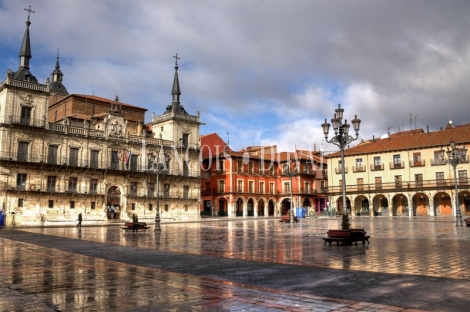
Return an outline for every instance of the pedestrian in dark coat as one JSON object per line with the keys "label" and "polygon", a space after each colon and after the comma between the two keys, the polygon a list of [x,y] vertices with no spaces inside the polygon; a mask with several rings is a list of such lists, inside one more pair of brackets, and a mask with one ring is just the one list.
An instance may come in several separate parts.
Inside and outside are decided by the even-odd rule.
{"label": "pedestrian in dark coat", "polygon": [[82,219],[82,213],[79,213],[78,218],[78,222],[77,226],[80,227],[81,227]]}

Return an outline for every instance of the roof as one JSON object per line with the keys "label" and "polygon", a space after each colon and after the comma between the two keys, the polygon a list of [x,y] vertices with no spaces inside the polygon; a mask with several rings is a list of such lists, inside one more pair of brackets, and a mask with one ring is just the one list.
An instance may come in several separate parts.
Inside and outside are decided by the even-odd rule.
{"label": "roof", "polygon": [[[109,104],[116,104],[115,100],[112,100],[94,95],[74,94],[70,94],[70,95],[51,105],[52,106],[56,105],[71,97],[80,97],[85,99],[92,100]],[[131,108],[138,109],[143,111],[147,111],[147,109],[122,102],[120,100],[119,104],[126,107]]]}
{"label": "roof", "polygon": [[[448,127],[442,130],[431,132],[426,132],[421,129],[400,132],[392,134],[387,138],[379,139],[374,139],[363,142],[352,148],[345,149],[345,155],[356,155],[406,150],[415,149],[422,149],[436,147],[447,146],[452,139],[458,144],[466,144],[470,143],[470,124],[453,127]],[[340,156],[340,152],[336,152],[327,156],[331,157],[336,157]]]}

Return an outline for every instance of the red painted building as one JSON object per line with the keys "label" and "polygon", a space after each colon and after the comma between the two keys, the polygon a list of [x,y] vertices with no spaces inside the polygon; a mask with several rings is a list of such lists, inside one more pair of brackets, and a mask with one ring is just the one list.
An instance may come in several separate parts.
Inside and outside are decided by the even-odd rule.
{"label": "red painted building", "polygon": [[300,207],[307,208],[310,216],[327,208],[326,186],[327,187],[326,165],[323,161],[320,152],[300,150],[293,152],[277,152],[277,146],[257,146],[238,151],[234,151],[214,132],[208,135],[201,135],[201,214],[206,215],[255,217],[260,216],[278,216],[288,214],[292,197],[295,208]]}

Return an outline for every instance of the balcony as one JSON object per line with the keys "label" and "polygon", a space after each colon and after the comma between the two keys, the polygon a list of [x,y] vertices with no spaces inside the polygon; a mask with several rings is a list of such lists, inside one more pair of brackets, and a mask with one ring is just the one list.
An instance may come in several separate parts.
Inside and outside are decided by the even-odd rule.
{"label": "balcony", "polygon": [[425,166],[425,160],[421,160],[419,161],[409,161],[409,166],[412,167],[420,167]]}
{"label": "balcony", "polygon": [[359,172],[364,172],[366,171],[366,167],[364,166],[353,166],[352,168],[354,173]]}
{"label": "balcony", "polygon": [[440,158],[434,158],[436,159],[431,159],[431,166],[441,165],[445,165],[446,163],[445,161]]}
{"label": "balcony", "polygon": [[[341,167],[339,168],[335,168],[335,172],[336,174],[340,174],[342,173],[342,169]],[[348,173],[348,169],[349,168],[345,167],[345,173]]]}
{"label": "balcony", "polygon": [[373,171],[385,170],[384,169],[384,165],[382,164],[371,164],[370,166],[370,170]]}
{"label": "balcony", "polygon": [[403,169],[405,168],[404,163],[405,162],[395,162],[397,163],[393,162],[395,163],[390,163],[390,169]]}

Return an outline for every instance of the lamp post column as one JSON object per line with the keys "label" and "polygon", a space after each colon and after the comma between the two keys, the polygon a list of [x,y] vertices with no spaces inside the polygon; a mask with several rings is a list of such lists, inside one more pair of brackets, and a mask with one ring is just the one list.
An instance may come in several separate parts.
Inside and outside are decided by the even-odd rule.
{"label": "lamp post column", "polygon": [[161,220],[160,219],[159,200],[159,181],[160,165],[161,164],[157,163],[156,178],[156,207],[155,226],[155,231],[161,231],[160,224]]}
{"label": "lamp post column", "polygon": [[[294,210],[293,199],[292,186],[293,188],[292,181],[292,173],[293,172],[289,171],[290,185],[290,207],[291,205],[290,214],[290,223],[293,224],[294,222]],[[290,166],[289,169],[290,171]]]}
{"label": "lamp post column", "polygon": [[345,146],[341,145],[341,161],[342,179],[342,189],[343,207],[343,215],[348,215],[347,207],[346,188],[345,172],[344,155],[344,147]]}
{"label": "lamp post column", "polygon": [[463,226],[462,217],[459,203],[458,192],[457,184],[456,167],[458,163],[458,161],[454,166],[453,164],[454,176],[455,192],[454,201],[456,217],[456,226]]}

